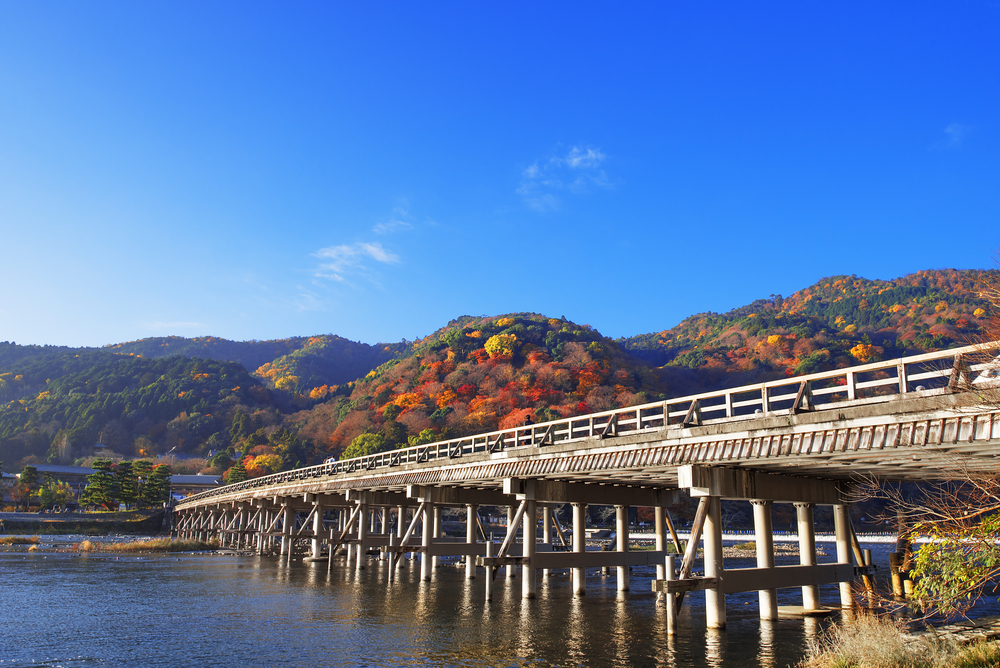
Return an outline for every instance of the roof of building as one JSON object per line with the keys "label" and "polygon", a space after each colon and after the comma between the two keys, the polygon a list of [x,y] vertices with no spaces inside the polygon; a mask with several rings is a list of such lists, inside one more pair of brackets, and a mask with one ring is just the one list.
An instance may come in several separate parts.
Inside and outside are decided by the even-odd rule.
{"label": "roof of building", "polygon": [[217,485],[221,484],[221,477],[209,475],[172,475],[170,479],[172,485]]}
{"label": "roof of building", "polygon": [[55,474],[65,474],[88,475],[94,474],[96,470],[92,468],[84,467],[56,465],[44,464],[39,464],[34,466],[40,474],[48,472]]}

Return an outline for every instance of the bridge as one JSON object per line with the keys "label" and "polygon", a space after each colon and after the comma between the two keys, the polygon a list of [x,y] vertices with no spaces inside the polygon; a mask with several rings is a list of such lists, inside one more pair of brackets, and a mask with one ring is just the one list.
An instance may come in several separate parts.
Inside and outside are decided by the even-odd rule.
{"label": "bridge", "polygon": [[[803,611],[821,610],[818,585],[840,583],[840,607],[854,604],[850,583],[859,577],[869,586],[873,567],[861,549],[847,510],[859,475],[886,481],[934,481],[958,469],[994,474],[1000,451],[1000,403],[991,396],[998,384],[996,361],[989,361],[1000,342],[886,361],[464,437],[308,467],[244,481],[188,497],[175,507],[174,534],[181,537],[218,537],[223,545],[277,552],[290,559],[296,544],[306,540],[311,562],[331,562],[341,554],[358,570],[370,566],[369,552],[379,553],[391,583],[404,555],[419,556],[421,577],[429,581],[442,556],[463,557],[468,579],[484,575],[487,600],[500,568],[511,578],[520,567],[522,596],[535,598],[538,572],[571,569],[574,595],[585,595],[587,568],[616,569],[618,590],[628,591],[630,566],[656,565],[657,577],[651,585],[666,601],[668,631],[672,631],[685,591],[705,590],[707,626],[725,628],[725,594],[758,590],[761,619],[777,619],[777,588],[801,587]],[[757,568],[726,569],[722,559],[722,499],[745,501],[753,506]],[[775,566],[771,521],[773,503],[795,503],[800,553],[798,566]],[[586,510],[591,505],[615,506],[617,532],[613,551],[587,551]],[[814,506],[832,505],[836,539],[836,562],[818,564],[815,546]],[[629,550],[628,507],[653,507],[655,550]],[[699,501],[687,544],[681,542],[669,512],[683,490]],[[481,505],[507,508],[506,534],[497,542],[485,531],[479,515]],[[442,508],[464,508],[465,540],[442,533]],[[572,505],[572,527],[563,527],[553,509]],[[703,575],[692,574],[700,544],[704,546]]]}

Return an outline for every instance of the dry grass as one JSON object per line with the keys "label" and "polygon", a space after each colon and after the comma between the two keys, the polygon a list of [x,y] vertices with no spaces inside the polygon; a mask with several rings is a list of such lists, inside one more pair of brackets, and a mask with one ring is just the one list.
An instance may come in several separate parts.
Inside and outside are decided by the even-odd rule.
{"label": "dry grass", "polygon": [[21,536],[4,536],[0,538],[0,545],[34,545],[38,544],[40,540],[38,536],[29,537]]}
{"label": "dry grass", "polygon": [[197,540],[173,540],[165,538],[123,543],[97,543],[89,541],[83,541],[76,546],[77,551],[85,552],[145,553],[150,552],[183,552],[213,550],[218,548],[218,544],[214,541],[208,542]]}
{"label": "dry grass", "polygon": [[801,668],[981,668],[1000,666],[1000,647],[997,643],[985,642],[963,647],[954,638],[927,636],[917,641],[906,642],[904,635],[906,631],[904,624],[872,615],[862,615],[832,626],[815,641],[810,643],[808,658],[800,664]]}

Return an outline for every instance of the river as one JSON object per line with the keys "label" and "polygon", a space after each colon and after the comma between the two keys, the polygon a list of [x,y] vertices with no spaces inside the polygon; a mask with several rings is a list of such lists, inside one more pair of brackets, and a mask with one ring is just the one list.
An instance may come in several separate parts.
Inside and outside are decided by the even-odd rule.
{"label": "river", "polygon": [[[476,580],[467,583],[462,568],[443,564],[430,583],[418,582],[418,566],[404,565],[395,584],[386,586],[386,563],[373,560],[359,573],[338,559],[328,573],[327,564],[283,563],[274,557],[198,554],[117,557],[104,554],[79,554],[46,549],[44,543],[61,540],[44,537],[42,549],[29,553],[22,549],[0,550],[0,575],[3,583],[0,667],[166,666],[402,666],[788,666],[804,657],[808,637],[820,628],[818,620],[793,618],[763,624],[757,617],[757,593],[728,595],[728,628],[723,632],[705,630],[703,594],[689,594],[680,617],[680,632],[672,639],[665,632],[665,617],[649,588],[654,569],[638,567],[633,570],[630,593],[616,592],[615,577],[589,571],[586,596],[574,598],[566,574],[539,577],[537,600],[520,599],[520,581],[499,576],[493,602],[484,602],[483,569]],[[798,589],[779,590],[779,605],[799,604]],[[822,601],[833,605],[839,600],[835,586],[822,587]],[[877,563],[886,563],[889,546],[873,544]],[[727,559],[727,568],[753,566],[749,560]],[[779,557],[779,563],[795,563],[794,557]]]}

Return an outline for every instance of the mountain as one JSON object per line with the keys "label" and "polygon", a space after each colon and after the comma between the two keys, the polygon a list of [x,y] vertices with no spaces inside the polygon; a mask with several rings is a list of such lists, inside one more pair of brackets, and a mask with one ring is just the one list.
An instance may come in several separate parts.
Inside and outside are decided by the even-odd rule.
{"label": "mountain", "polygon": [[705,313],[692,316],[670,329],[616,340],[622,349],[656,367],[659,377],[670,386],[670,395],[689,394],[818,371],[963,345],[975,340],[990,316],[990,303],[979,295],[983,286],[1000,283],[1000,271],[959,271],[950,269],[919,272],[891,281],[870,280],[854,276],[832,276],[788,297],[775,295],[723,314]]}
{"label": "mountain", "polygon": [[290,417],[293,426],[335,456],[347,451],[365,434],[368,451],[487,431],[522,424],[529,417],[536,422],[656,400],[665,389],[646,365],[623,352],[616,343],[588,327],[531,313],[517,313],[500,316],[477,318],[465,316],[412,345],[411,350],[373,370],[352,385],[349,395],[337,397],[323,405]]}
{"label": "mountain", "polygon": [[253,476],[325,459],[462,435],[635,404],[960,345],[976,339],[992,314],[989,303],[980,296],[982,285],[1000,285],[1000,271],[933,270],[885,281],[849,276],[829,277],[789,296],[774,295],[723,314],[701,313],[662,331],[613,340],[586,326],[533,313],[459,318],[419,341],[369,345],[332,335],[240,342],[216,338],[155,337],[98,349],[0,344],[0,457],[11,471],[27,462],[71,463],[85,460],[98,442],[127,457],[173,454],[197,458],[184,465],[219,473],[239,459]]}

